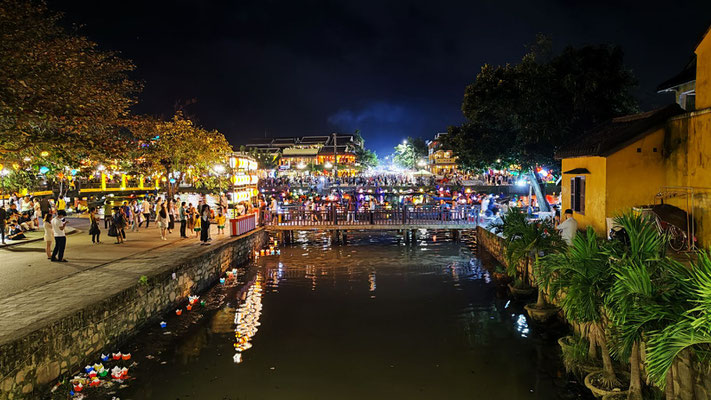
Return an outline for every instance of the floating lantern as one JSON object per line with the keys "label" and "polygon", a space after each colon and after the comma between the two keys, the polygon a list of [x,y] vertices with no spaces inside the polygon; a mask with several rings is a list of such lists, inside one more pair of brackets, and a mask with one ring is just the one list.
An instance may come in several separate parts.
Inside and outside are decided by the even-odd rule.
{"label": "floating lantern", "polygon": [[435,235],[433,235],[433,241],[436,242],[437,240],[437,236]]}
{"label": "floating lantern", "polygon": [[111,370],[111,375],[113,379],[121,379],[122,377],[122,369],[117,366]]}
{"label": "floating lantern", "polygon": [[192,310],[192,304],[190,304],[186,306],[186,308],[188,311]]}
{"label": "floating lantern", "polygon": [[125,367],[121,369],[121,376],[122,378],[126,378],[128,375],[128,368]]}
{"label": "floating lantern", "polygon": [[131,354],[129,353],[125,353],[123,354],[122,355],[122,360],[130,360],[131,358]]}
{"label": "floating lantern", "polygon": [[182,309],[176,309],[175,314],[176,312],[176,315],[180,316],[182,313]]}
{"label": "floating lantern", "polygon": [[105,362],[109,360],[109,355],[103,354],[101,356],[101,360]]}
{"label": "floating lantern", "polygon": [[191,304],[195,304],[199,298],[199,296],[191,296],[193,295],[189,296],[189,303]]}
{"label": "floating lantern", "polygon": [[119,353],[112,353],[112,356],[113,360],[120,360],[122,355],[121,352],[117,352]]}
{"label": "floating lantern", "polygon": [[93,371],[93,367],[89,365],[85,366],[85,372],[88,373],[92,371]]}
{"label": "floating lantern", "polygon": [[219,280],[221,284],[224,284],[226,280],[224,277],[221,277]]}
{"label": "floating lantern", "polygon": [[98,374],[96,370],[91,370],[90,372],[89,370],[88,376],[91,378],[93,378],[97,376]]}
{"label": "floating lantern", "polygon": [[161,321],[160,323],[160,327],[164,329],[165,328],[167,327],[167,323],[165,321]]}
{"label": "floating lantern", "polygon": [[83,385],[80,383],[78,383],[73,386],[74,393],[75,392],[81,392],[83,389]]}
{"label": "floating lantern", "polygon": [[281,254],[280,249],[277,249],[276,252],[277,255],[280,255]]}
{"label": "floating lantern", "polygon": [[101,382],[98,378],[96,379],[92,379],[89,385],[89,386],[94,387],[98,386],[102,383]]}
{"label": "floating lantern", "polygon": [[93,369],[98,372],[99,371],[104,368],[102,363],[101,365],[98,363],[93,365]]}
{"label": "floating lantern", "polygon": [[102,368],[99,372],[99,376],[102,377],[104,377],[108,375],[109,371],[109,370]]}

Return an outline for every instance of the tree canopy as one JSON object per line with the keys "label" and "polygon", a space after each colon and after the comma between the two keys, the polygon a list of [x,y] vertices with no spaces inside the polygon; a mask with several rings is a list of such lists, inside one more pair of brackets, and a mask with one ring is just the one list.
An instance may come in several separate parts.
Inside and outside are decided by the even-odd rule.
{"label": "tree canopy", "polygon": [[101,50],[94,42],[62,27],[59,22],[62,15],[49,11],[44,3],[15,0],[1,0],[0,5],[0,155],[6,160],[21,162],[27,158],[45,152],[61,163],[75,165],[78,160],[115,154],[116,147],[126,142],[121,139],[121,126],[126,122],[130,106],[134,104],[140,85],[128,77],[135,65],[112,52]]}
{"label": "tree canopy", "polygon": [[518,64],[493,66],[484,64],[473,83],[466,87],[461,109],[466,119],[462,125],[450,127],[445,141],[458,157],[458,162],[466,169],[480,169],[498,164],[519,164],[525,168],[541,164],[555,169],[553,157],[556,148],[570,141],[578,135],[611,118],[637,111],[637,106],[631,92],[636,83],[633,73],[623,64],[623,52],[618,46],[590,45],[578,48],[568,47],[554,57],[550,50],[550,40],[540,35]]}
{"label": "tree canopy", "polygon": [[413,169],[417,168],[418,162],[427,158],[428,154],[428,150],[426,142],[421,138],[415,138],[409,137],[401,144],[396,145],[395,148],[394,161],[399,167]]}
{"label": "tree canopy", "polygon": [[356,161],[360,166],[364,169],[372,168],[377,166],[379,162],[377,154],[375,152],[365,148],[365,141],[362,137],[359,130],[356,130],[355,135],[355,142],[358,144],[355,149]]}

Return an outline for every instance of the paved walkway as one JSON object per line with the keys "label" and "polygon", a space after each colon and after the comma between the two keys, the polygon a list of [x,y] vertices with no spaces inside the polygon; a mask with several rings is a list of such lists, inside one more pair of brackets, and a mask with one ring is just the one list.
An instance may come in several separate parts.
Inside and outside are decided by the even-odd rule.
{"label": "paved walkway", "polygon": [[[134,285],[141,275],[148,275],[175,260],[207,250],[208,246],[201,246],[196,238],[180,239],[177,229],[170,234],[167,241],[161,241],[158,229],[152,226],[137,232],[127,232],[126,244],[113,244],[113,238],[101,236],[105,243],[95,245],[91,243],[91,237],[85,233],[78,233],[68,236],[65,257],[70,261],[66,263],[49,262],[44,252],[44,242],[31,242],[0,249],[0,344],[10,341],[79,309]],[[229,238],[227,234],[219,236],[214,228],[211,233],[214,240],[210,243],[217,244]]]}

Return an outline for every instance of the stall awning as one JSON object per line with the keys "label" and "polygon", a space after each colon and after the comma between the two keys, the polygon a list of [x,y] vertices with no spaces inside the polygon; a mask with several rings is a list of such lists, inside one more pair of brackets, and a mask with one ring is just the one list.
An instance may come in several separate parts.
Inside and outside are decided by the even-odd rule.
{"label": "stall awning", "polygon": [[562,173],[565,174],[578,174],[576,175],[583,174],[590,174],[590,172],[588,169],[584,168],[576,168]]}

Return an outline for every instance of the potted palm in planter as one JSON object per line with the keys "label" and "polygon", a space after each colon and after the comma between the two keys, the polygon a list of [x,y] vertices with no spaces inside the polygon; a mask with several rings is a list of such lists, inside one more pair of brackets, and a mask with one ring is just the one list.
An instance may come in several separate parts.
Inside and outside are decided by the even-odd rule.
{"label": "potted palm in planter", "polygon": [[598,397],[611,393],[621,393],[626,386],[619,379],[615,372],[608,344],[607,326],[608,319],[605,313],[604,298],[611,285],[611,271],[604,246],[604,242],[597,237],[593,229],[589,227],[585,233],[578,233],[566,251],[545,257],[541,264],[542,276],[550,278],[543,282],[548,288],[552,297],[561,292],[565,294],[562,298],[560,304],[567,319],[589,327],[589,339],[600,347],[603,368],[587,375],[585,379],[586,386]]}
{"label": "potted palm in planter", "polygon": [[630,368],[630,383],[626,398],[632,400],[642,400],[641,345],[646,333],[661,329],[685,311],[690,271],[682,265],[665,257],[666,238],[659,233],[653,221],[647,217],[628,213],[616,218],[616,222],[623,227],[628,237],[628,241],[612,243],[609,249],[610,263],[613,273],[613,283],[606,297],[606,303],[612,324],[612,329],[615,345],[613,349],[620,360],[629,360]]}
{"label": "potted palm in planter", "polygon": [[[508,284],[509,290],[514,297],[523,297],[530,296],[536,291],[530,284],[528,274],[531,251],[528,244],[533,236],[531,225],[527,220],[527,216],[519,210],[511,210],[502,217],[502,223],[494,227],[498,233],[501,233],[504,239],[506,264],[508,274],[514,281]],[[523,269],[519,277],[519,265],[525,261]]]}
{"label": "potted palm in planter", "polygon": [[[687,271],[689,278],[674,281],[670,279],[669,284],[676,284],[679,291],[683,291],[682,297],[686,300],[685,311],[672,316],[675,320],[662,329],[650,332],[646,348],[646,366],[649,379],[658,386],[666,389],[669,398],[671,388],[669,371],[679,356],[686,352],[699,351],[704,354],[709,354],[711,350],[711,255],[706,251],[697,253],[697,257]],[[685,272],[679,269],[679,275]]]}
{"label": "potted palm in planter", "polygon": [[549,303],[546,298],[546,285],[543,283],[551,277],[545,276],[546,270],[540,268],[540,258],[541,254],[548,255],[562,251],[567,247],[550,220],[544,220],[534,223],[529,223],[524,235],[521,245],[524,246],[524,250],[529,250],[533,255],[533,272],[536,277],[538,297],[535,303],[528,304],[524,307],[531,318],[540,322],[544,322],[557,313],[561,308]]}

